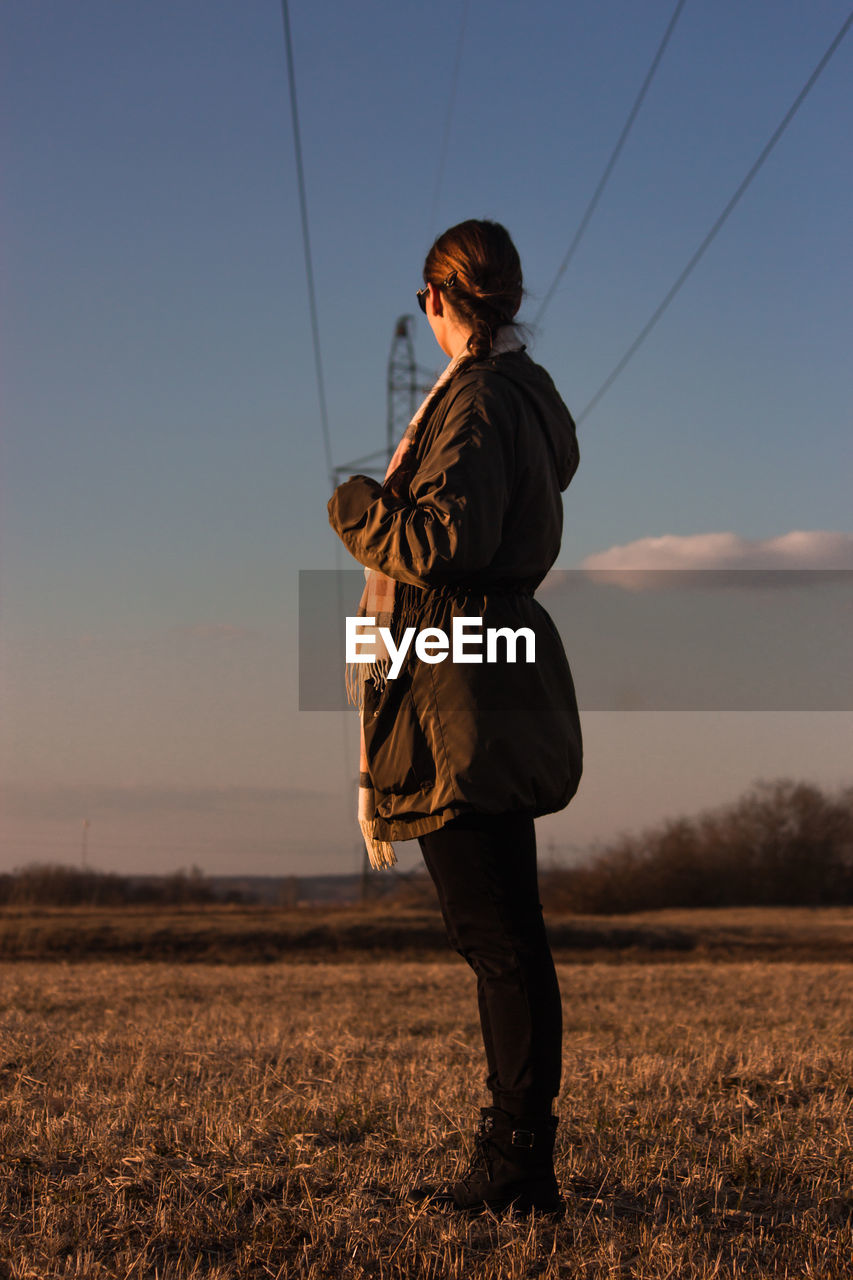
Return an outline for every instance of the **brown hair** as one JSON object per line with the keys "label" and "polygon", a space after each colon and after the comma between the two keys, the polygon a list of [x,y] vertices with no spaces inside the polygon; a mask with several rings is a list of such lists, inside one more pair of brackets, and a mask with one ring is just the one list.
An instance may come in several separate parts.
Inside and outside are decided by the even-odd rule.
{"label": "brown hair", "polygon": [[[427,254],[423,272],[424,283],[443,288],[448,305],[473,331],[467,345],[473,359],[489,353],[496,329],[512,322],[520,306],[524,292],[520,259],[509,233],[500,223],[471,219],[451,227],[438,237]],[[449,277],[453,279],[450,285],[445,284]]]}

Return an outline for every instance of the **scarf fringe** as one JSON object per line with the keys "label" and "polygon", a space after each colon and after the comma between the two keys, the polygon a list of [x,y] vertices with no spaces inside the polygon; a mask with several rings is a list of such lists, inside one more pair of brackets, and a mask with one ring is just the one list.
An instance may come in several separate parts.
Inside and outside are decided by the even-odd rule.
{"label": "scarf fringe", "polygon": [[[394,615],[395,582],[386,575],[365,567],[365,587],[358,609],[358,615],[375,617],[374,651],[377,655],[372,663],[346,663],[345,679],[347,701],[358,709],[360,720],[360,774],[358,818],[371,865],[376,870],[393,867],[398,861],[390,841],[378,839],[375,834],[375,796],[369,774],[364,741],[364,693],[366,681],[370,678],[378,690],[385,690],[389,676],[391,661],[379,631],[382,626],[391,626]],[[467,358],[467,352],[462,352],[447,365],[419,407],[398,444],[386,471],[385,483],[403,462],[409,449],[414,448],[419,424],[459,367]],[[501,330],[492,348],[493,353],[521,348],[511,325]]]}
{"label": "scarf fringe", "polygon": [[363,714],[364,704],[364,685],[369,678],[380,692],[386,687],[390,669],[390,659],[379,659],[372,663],[346,663],[345,682],[348,702],[357,708],[359,715]]}
{"label": "scarf fringe", "polygon": [[360,824],[371,865],[375,869],[389,868],[397,863],[397,859],[393,846],[390,842],[377,839],[373,833],[373,823],[369,820],[361,819]]}
{"label": "scarf fringe", "polygon": [[345,678],[347,701],[358,709],[360,714],[363,709],[363,675],[360,664],[348,663],[346,667]]}

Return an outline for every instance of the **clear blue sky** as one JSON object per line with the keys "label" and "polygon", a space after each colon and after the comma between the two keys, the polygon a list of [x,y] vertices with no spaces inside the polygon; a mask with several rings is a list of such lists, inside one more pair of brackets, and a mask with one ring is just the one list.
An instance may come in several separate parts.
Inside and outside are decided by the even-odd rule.
{"label": "clear blue sky", "polygon": [[[280,6],[274,0],[41,3],[7,0],[0,13],[3,121],[2,554],[7,803],[0,866],[78,855],[84,817],[95,865],[155,869],[194,862],[213,871],[353,870],[361,854],[346,766],[357,740],[344,716],[295,710],[297,571],[335,564],[308,313]],[[384,443],[386,365],[395,318],[414,309],[424,254],[434,233],[463,217],[495,217],[509,226],[522,255],[532,317],[566,250],[673,10],[675,0],[469,3],[437,212],[430,226],[464,4],[293,3],[291,14],[333,457],[339,463]],[[849,531],[853,181],[853,37],[851,32],[727,225],[636,358],[580,430],[581,467],[566,497],[562,568],[639,539],[727,533],[767,541],[794,531]],[[837,0],[688,0],[600,208],[531,346],[576,412],[587,403],[705,235],[848,14]],[[570,848],[652,819],[733,797],[755,778],[787,773],[836,784],[851,746],[849,715],[589,715],[587,778],[569,810],[540,824],[541,842]],[[437,371],[445,362],[418,316],[418,361]]]}

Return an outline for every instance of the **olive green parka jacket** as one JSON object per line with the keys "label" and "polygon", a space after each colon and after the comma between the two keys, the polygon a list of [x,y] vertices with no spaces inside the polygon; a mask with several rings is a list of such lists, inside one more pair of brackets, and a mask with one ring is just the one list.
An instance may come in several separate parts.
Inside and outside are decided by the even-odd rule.
{"label": "olive green parka jacket", "polygon": [[[336,489],[328,505],[329,521],[357,561],[396,580],[393,634],[397,642],[406,627],[439,628],[450,638],[454,617],[481,618],[483,629],[480,647],[468,640],[465,653],[483,660],[425,662],[417,657],[412,643],[400,674],[380,690],[367,680],[363,723],[368,765],[377,799],[379,838],[393,841],[415,838],[466,812],[528,811],[536,816],[563,809],[576,793],[582,772],[582,738],[573,681],[561,638],[549,614],[532,595],[559,553],[563,519],[561,492],[567,488],[579,462],[574,422],[548,374],[521,349],[471,361],[452,377],[423,425],[416,447],[417,467],[402,498],[368,476],[354,475]],[[527,663],[524,639],[519,639],[514,663],[499,637],[496,662],[486,662],[486,628],[530,628],[535,636],[535,660]]]}

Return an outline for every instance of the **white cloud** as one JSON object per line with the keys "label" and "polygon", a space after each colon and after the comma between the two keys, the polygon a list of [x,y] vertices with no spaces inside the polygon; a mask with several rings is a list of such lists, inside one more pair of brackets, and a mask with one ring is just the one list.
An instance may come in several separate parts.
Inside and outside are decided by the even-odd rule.
{"label": "white cloud", "polygon": [[793,531],[774,538],[751,540],[730,532],[712,533],[683,536],[673,535],[645,538],[587,556],[579,566],[585,570],[724,570],[728,569],[773,570],[853,570],[853,534],[825,531]]}

